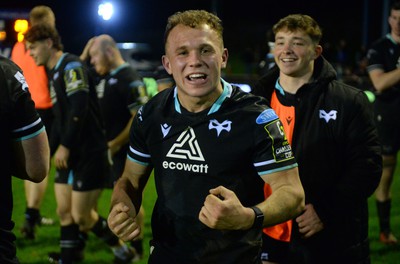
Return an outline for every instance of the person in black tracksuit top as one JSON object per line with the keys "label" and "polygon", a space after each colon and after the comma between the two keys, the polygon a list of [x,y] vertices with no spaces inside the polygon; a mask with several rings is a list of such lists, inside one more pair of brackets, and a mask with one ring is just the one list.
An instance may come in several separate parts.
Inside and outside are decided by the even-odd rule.
{"label": "person in black tracksuit top", "polygon": [[[363,92],[336,80],[336,73],[331,65],[321,56],[322,48],[319,44],[322,34],[318,25],[311,17],[304,15],[290,15],[280,20],[274,27],[275,39],[275,56],[276,66],[260,79],[255,86],[253,93],[262,96],[272,103],[271,97],[276,96],[279,105],[294,107],[294,116],[289,120],[295,120],[292,139],[292,147],[299,166],[299,173],[305,191],[306,209],[301,216],[294,219],[289,252],[289,263],[369,263],[368,220],[368,210],[367,199],[373,193],[379,182],[382,165],[380,154],[380,147],[373,119],[372,106]],[[273,107],[282,120],[286,122],[277,110]]]}

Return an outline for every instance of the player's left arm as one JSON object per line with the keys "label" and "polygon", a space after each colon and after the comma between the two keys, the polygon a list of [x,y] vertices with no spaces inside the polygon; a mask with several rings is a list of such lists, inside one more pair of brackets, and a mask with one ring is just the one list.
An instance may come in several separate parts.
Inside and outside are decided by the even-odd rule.
{"label": "player's left arm", "polygon": [[[292,219],[301,213],[304,208],[304,204],[305,198],[303,188],[300,181],[297,167],[273,173],[261,176],[266,183],[270,184],[272,191],[272,195],[266,200],[259,204],[255,205],[263,212],[264,216],[263,227],[270,226]],[[255,220],[255,213],[251,207],[244,207],[234,192],[222,186],[210,190],[210,194],[206,198],[199,214],[199,220],[206,225],[211,228],[223,230],[231,230],[248,229],[252,227]]]}
{"label": "player's left arm", "polygon": [[269,198],[256,206],[261,209],[264,214],[264,227],[274,225],[292,219],[300,214],[304,210],[305,202],[305,194],[299,177],[298,168],[295,167],[290,169],[276,172],[266,175],[261,176],[264,181],[269,184],[272,190],[272,194],[268,197]]}
{"label": "player's left arm", "polygon": [[72,145],[76,144],[76,138],[78,137],[80,129],[83,124],[83,120],[88,110],[89,106],[89,87],[88,76],[81,62],[74,61],[66,65],[66,69],[64,71],[64,76],[63,76],[66,88],[66,93],[68,97],[69,102],[69,106],[67,120],[66,130],[61,139],[61,144],[69,149],[70,149]]}
{"label": "player's left arm", "polygon": [[129,142],[129,132],[134,118],[137,112],[136,108],[134,111],[132,108],[131,113],[131,117],[127,123],[124,129],[114,138],[108,142],[108,146],[111,152],[111,155],[113,155],[120,150],[121,147]]}

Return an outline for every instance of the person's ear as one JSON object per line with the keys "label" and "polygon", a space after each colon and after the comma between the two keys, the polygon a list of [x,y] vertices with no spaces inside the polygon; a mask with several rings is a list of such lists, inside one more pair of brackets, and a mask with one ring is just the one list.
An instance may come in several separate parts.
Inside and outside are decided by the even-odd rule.
{"label": "person's ear", "polygon": [[315,49],[314,50],[314,56],[313,58],[314,60],[318,58],[322,53],[323,49],[321,45],[316,45]]}
{"label": "person's ear", "polygon": [[170,63],[168,57],[165,55],[163,55],[162,58],[162,63],[165,69],[168,73],[169,74],[171,75],[172,73],[172,71],[170,67]]}
{"label": "person's ear", "polygon": [[53,40],[49,38],[48,37],[45,41],[45,43],[48,49],[51,49],[53,46]]}
{"label": "person's ear", "polygon": [[228,50],[225,48],[224,48],[222,56],[222,69],[225,69],[227,65],[229,54],[228,55]]}

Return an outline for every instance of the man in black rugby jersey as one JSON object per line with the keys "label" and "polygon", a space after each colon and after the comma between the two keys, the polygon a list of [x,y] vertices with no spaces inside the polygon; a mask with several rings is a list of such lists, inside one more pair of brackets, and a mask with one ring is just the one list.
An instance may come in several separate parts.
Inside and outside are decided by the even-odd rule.
{"label": "man in black rugby jersey", "polygon": [[[149,263],[260,263],[261,228],[287,220],[300,214],[304,207],[304,192],[300,182],[296,163],[280,122],[274,111],[267,106],[262,98],[245,93],[221,79],[221,71],[227,64],[228,52],[223,43],[221,20],[217,16],[202,10],[190,10],[169,16],[165,34],[165,55],[161,58],[165,69],[173,76],[176,86],[160,92],[139,110],[133,122],[130,134],[130,146],[124,172],[114,188],[108,223],[112,231],[125,241],[133,240],[141,231],[136,219],[137,212],[141,205],[143,190],[153,168],[158,197],[152,216],[152,235]],[[264,182],[270,183],[273,193],[266,201],[263,195]]]}
{"label": "man in black rugby jersey", "polygon": [[[122,175],[129,146],[129,131],[134,117],[139,107],[148,101],[148,97],[146,92],[146,88],[142,80],[137,71],[124,60],[113,38],[109,35],[103,34],[90,39],[85,47],[83,52],[80,57],[84,61],[89,60],[100,79],[96,86],[96,90],[99,100],[101,113],[104,121],[107,140],[109,151],[112,158],[112,175],[109,186],[112,188],[118,178]],[[130,243],[135,248],[138,257],[143,256],[142,236]],[[142,206],[138,216],[142,228],[144,228],[144,210]]]}
{"label": "man in black rugby jersey", "polygon": [[31,27],[25,36],[32,56],[36,65],[46,65],[55,118],[50,140],[51,151],[53,155],[56,168],[55,191],[57,203],[57,212],[60,218],[61,232],[60,242],[61,254],[52,254],[48,256],[51,262],[72,263],[83,258],[84,241],[88,231],[92,231],[97,236],[106,242],[111,248],[115,256],[115,263],[130,263],[134,255],[132,250],[114,235],[111,232],[107,226],[106,220],[97,213],[97,203],[110,169],[107,154],[108,149],[102,121],[100,115],[94,84],[82,62],[77,56],[63,52],[63,46],[56,29],[46,24],[39,24]]}
{"label": "man in black rugby jersey", "polygon": [[38,183],[42,181],[48,174],[50,162],[50,153],[46,130],[35,108],[35,105],[29,93],[29,88],[21,69],[15,63],[0,55],[0,144],[1,148],[0,155],[0,200],[1,204],[0,211],[0,263],[5,264],[18,264],[19,262],[16,256],[16,247],[14,243],[16,238],[12,231],[14,224],[12,220],[13,201],[12,188],[12,176]]}
{"label": "man in black rugby jersey", "polygon": [[380,227],[380,241],[385,244],[392,245],[398,243],[397,239],[391,230],[390,218],[391,210],[391,187],[397,163],[397,154],[400,149],[400,121],[399,117],[400,93],[400,1],[397,0],[392,3],[388,20],[391,29],[389,33],[372,43],[367,55],[368,61],[368,74],[376,90],[376,99],[374,103],[375,116],[375,120],[382,146],[383,168],[381,180],[375,193],[376,203]]}

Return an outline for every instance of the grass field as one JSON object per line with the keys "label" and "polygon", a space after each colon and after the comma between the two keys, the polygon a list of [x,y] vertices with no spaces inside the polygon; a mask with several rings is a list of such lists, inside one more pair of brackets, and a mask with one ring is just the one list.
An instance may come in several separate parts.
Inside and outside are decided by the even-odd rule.
{"label": "grass field", "polygon": [[[14,206],[13,219],[16,224],[14,231],[17,237],[17,254],[22,264],[28,263],[35,264],[48,263],[47,258],[47,253],[53,251],[59,251],[59,227],[57,222],[55,226],[43,226],[38,228],[36,234],[36,239],[33,241],[27,241],[22,238],[19,230],[24,221],[25,199],[22,180],[17,179],[13,179]],[[400,263],[400,245],[392,246],[388,247],[380,244],[378,240],[379,231],[374,199],[370,198],[369,202],[370,212],[370,227],[371,255],[373,264],[393,264]],[[85,253],[85,260],[81,263],[101,264],[112,263],[113,256],[110,250],[105,244],[92,234],[90,234]],[[151,210],[154,204],[156,197],[154,189],[154,183],[152,177],[146,188],[144,198],[144,206],[146,211],[145,224],[145,254],[143,260],[137,263],[141,264],[147,263],[149,251],[148,242],[151,237],[150,219],[151,215]],[[394,183],[393,190],[392,226],[395,234],[400,238],[400,168],[398,168]],[[53,188],[53,181],[55,177],[51,174],[45,200],[41,212],[44,216],[58,219],[55,210],[56,206]],[[99,213],[105,218],[109,209],[109,203],[111,191],[106,189],[102,194],[99,204]]]}

